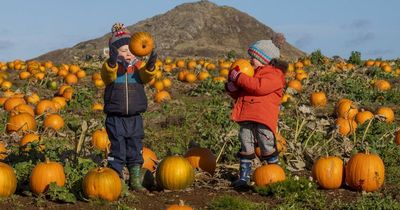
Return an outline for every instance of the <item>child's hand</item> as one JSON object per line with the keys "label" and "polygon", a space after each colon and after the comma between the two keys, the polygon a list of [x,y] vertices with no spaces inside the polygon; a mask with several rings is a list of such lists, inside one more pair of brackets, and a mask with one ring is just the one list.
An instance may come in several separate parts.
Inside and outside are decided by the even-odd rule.
{"label": "child's hand", "polygon": [[239,89],[238,88],[234,83],[235,82],[229,81],[226,83],[225,84],[225,90],[228,92],[232,92],[230,93],[235,92]]}
{"label": "child's hand", "polygon": [[229,81],[236,82],[241,72],[240,73],[240,68],[239,66],[235,66],[235,68],[231,70],[230,71],[228,75],[228,77]]}
{"label": "child's hand", "polygon": [[109,46],[109,55],[108,64],[112,67],[114,67],[116,65],[118,56],[119,53],[117,48],[111,44]]}
{"label": "child's hand", "polygon": [[146,69],[152,71],[154,70],[155,64],[158,56],[156,52],[152,51],[146,64]]}

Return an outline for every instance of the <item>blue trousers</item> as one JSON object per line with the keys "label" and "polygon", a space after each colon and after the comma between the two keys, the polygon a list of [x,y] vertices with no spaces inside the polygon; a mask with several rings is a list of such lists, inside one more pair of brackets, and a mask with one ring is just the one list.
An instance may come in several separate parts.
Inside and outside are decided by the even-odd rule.
{"label": "blue trousers", "polygon": [[127,165],[128,168],[139,165],[140,167],[143,163],[142,150],[142,141],[144,137],[143,119],[141,115],[129,116],[117,116],[107,115],[105,122],[106,130],[111,143],[110,153],[108,157],[108,165],[113,169],[119,173],[120,177],[122,177],[122,171],[124,166]]}

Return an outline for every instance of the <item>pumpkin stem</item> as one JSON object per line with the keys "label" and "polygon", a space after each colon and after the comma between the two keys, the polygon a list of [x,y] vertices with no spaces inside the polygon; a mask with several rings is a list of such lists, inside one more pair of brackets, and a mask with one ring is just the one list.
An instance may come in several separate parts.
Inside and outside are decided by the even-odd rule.
{"label": "pumpkin stem", "polygon": [[185,205],[183,200],[179,200],[179,206],[184,206]]}
{"label": "pumpkin stem", "polygon": [[48,163],[50,162],[50,160],[46,155],[45,159],[46,160],[43,162]]}
{"label": "pumpkin stem", "polygon": [[372,122],[374,118],[371,118],[369,121],[369,122],[365,130],[363,135],[361,144],[363,145],[364,139],[365,141],[366,134],[369,129]]}

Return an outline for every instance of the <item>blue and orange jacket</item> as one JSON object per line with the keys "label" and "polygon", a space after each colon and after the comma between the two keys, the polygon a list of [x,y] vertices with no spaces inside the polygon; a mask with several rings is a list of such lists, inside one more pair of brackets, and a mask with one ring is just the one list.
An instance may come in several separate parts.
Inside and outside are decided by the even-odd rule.
{"label": "blue and orange jacket", "polygon": [[104,94],[104,111],[106,114],[120,116],[131,116],[139,114],[146,111],[147,107],[147,98],[144,89],[144,85],[152,80],[157,70],[151,71],[145,69],[145,63],[138,60],[135,60],[126,68],[118,62],[114,68],[109,66],[107,60],[103,65],[101,72],[101,76],[106,86]]}

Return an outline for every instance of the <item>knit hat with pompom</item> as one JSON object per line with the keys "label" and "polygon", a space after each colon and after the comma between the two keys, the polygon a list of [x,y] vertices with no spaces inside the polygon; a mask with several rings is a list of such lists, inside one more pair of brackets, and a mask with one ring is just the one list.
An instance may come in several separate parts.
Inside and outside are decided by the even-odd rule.
{"label": "knit hat with pompom", "polygon": [[252,44],[248,49],[248,53],[251,57],[255,58],[263,64],[267,64],[273,59],[278,59],[280,56],[280,48],[284,45],[285,41],[285,37],[281,33],[277,33],[273,35],[272,40],[260,40]]}
{"label": "knit hat with pompom", "polygon": [[112,35],[108,43],[116,47],[117,49],[124,45],[129,45],[131,34],[127,28],[125,27],[123,23],[116,23],[112,26],[111,33],[112,31]]}

